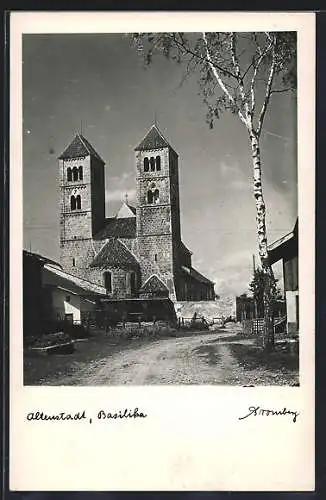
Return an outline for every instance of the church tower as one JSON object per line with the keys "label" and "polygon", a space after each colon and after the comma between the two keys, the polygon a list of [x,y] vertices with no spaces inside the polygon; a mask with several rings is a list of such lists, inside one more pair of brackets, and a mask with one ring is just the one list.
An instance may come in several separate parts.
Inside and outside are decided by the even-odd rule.
{"label": "church tower", "polygon": [[60,235],[61,263],[65,270],[76,275],[85,276],[89,263],[90,258],[95,254],[92,250],[92,240],[95,234],[103,227],[105,219],[105,213],[104,162],[92,146],[81,134],[77,134],[73,140],[59,157],[60,212]]}
{"label": "church tower", "polygon": [[137,186],[137,196],[136,219],[138,256],[142,273],[141,277],[143,286],[151,278],[159,278],[168,290],[170,298],[176,299],[176,289],[175,282],[177,271],[178,252],[181,244],[180,229],[179,189],[178,168],[178,156],[154,124],[139,146],[135,148],[137,176],[136,180]]}

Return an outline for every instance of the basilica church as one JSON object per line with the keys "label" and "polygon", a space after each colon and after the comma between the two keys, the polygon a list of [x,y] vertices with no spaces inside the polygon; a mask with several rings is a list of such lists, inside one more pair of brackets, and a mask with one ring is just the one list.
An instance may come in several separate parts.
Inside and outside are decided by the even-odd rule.
{"label": "basilica church", "polygon": [[136,206],[131,206],[127,199],[114,217],[107,218],[105,214],[105,163],[93,147],[82,134],[77,134],[59,158],[60,208],[60,262],[64,270],[73,275],[105,287],[108,296],[116,299],[141,298],[148,299],[162,297],[167,297],[174,301],[186,301],[215,300],[214,283],[192,267],[192,253],[181,241],[179,195],[178,155],[163,136],[155,124],[135,149],[136,185]]}

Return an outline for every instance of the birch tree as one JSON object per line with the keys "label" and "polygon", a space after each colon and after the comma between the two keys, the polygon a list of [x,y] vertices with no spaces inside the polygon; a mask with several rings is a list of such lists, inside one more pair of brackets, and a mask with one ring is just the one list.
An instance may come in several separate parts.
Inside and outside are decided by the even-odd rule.
{"label": "birch tree", "polygon": [[274,346],[273,317],[272,308],[275,282],[268,256],[268,244],[266,226],[266,207],[264,198],[262,176],[262,155],[260,145],[266,114],[271,108],[271,101],[276,93],[296,90],[296,32],[252,32],[248,33],[230,32],[207,32],[187,34],[179,33],[136,33],[132,35],[133,42],[143,57],[146,65],[150,65],[155,54],[161,54],[184,66],[184,80],[192,73],[198,74],[201,93],[207,108],[207,120],[211,129],[214,125],[214,120],[219,118],[222,112],[229,111],[238,117],[247,133],[252,163],[252,178],[253,194],[256,210],[256,226],[258,251],[264,276],[264,317],[265,321],[263,344],[266,349],[270,349]]}

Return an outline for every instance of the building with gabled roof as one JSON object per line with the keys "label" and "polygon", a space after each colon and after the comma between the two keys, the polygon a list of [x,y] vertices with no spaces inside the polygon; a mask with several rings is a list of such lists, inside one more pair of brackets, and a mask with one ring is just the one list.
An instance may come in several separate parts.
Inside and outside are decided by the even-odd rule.
{"label": "building with gabled roof", "polygon": [[126,198],[115,217],[105,218],[104,161],[84,136],[78,133],[59,157],[59,178],[61,195],[60,210],[60,231],[61,265],[66,272],[104,287],[109,297],[125,299],[146,296],[165,296],[173,300],[211,300],[215,298],[214,283],[194,269],[191,262],[192,253],[181,241],[179,190],[178,155],[154,124],[139,145],[135,147],[136,179],[136,204],[132,207]]}
{"label": "building with gabled roof", "polygon": [[268,248],[269,261],[272,266],[274,264],[282,260],[285,301],[286,299],[287,329],[288,333],[297,333],[299,328],[299,290],[298,267],[298,219],[297,217],[293,230],[283,236],[269,245]]}
{"label": "building with gabled roof", "polygon": [[87,312],[95,309],[97,300],[106,294],[106,290],[103,286],[88,281],[75,275],[70,274],[63,270],[60,264],[43,256],[23,249],[23,316],[24,338],[39,336],[44,333],[43,329],[45,324],[52,321],[63,320],[68,320],[75,323],[81,322],[83,314]]}

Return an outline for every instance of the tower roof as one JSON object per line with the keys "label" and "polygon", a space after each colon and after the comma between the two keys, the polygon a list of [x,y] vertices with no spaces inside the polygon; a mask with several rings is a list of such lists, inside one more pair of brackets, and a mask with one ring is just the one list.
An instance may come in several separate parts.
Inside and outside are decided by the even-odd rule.
{"label": "tower roof", "polygon": [[167,147],[171,147],[167,141],[159,130],[156,125],[153,125],[147,134],[141,142],[135,149],[135,151],[140,151],[160,149]]}
{"label": "tower roof", "polygon": [[77,134],[70,144],[66,148],[63,153],[59,157],[59,159],[75,158],[89,156],[89,155],[95,157],[103,163],[105,163],[93,147],[82,134]]}

